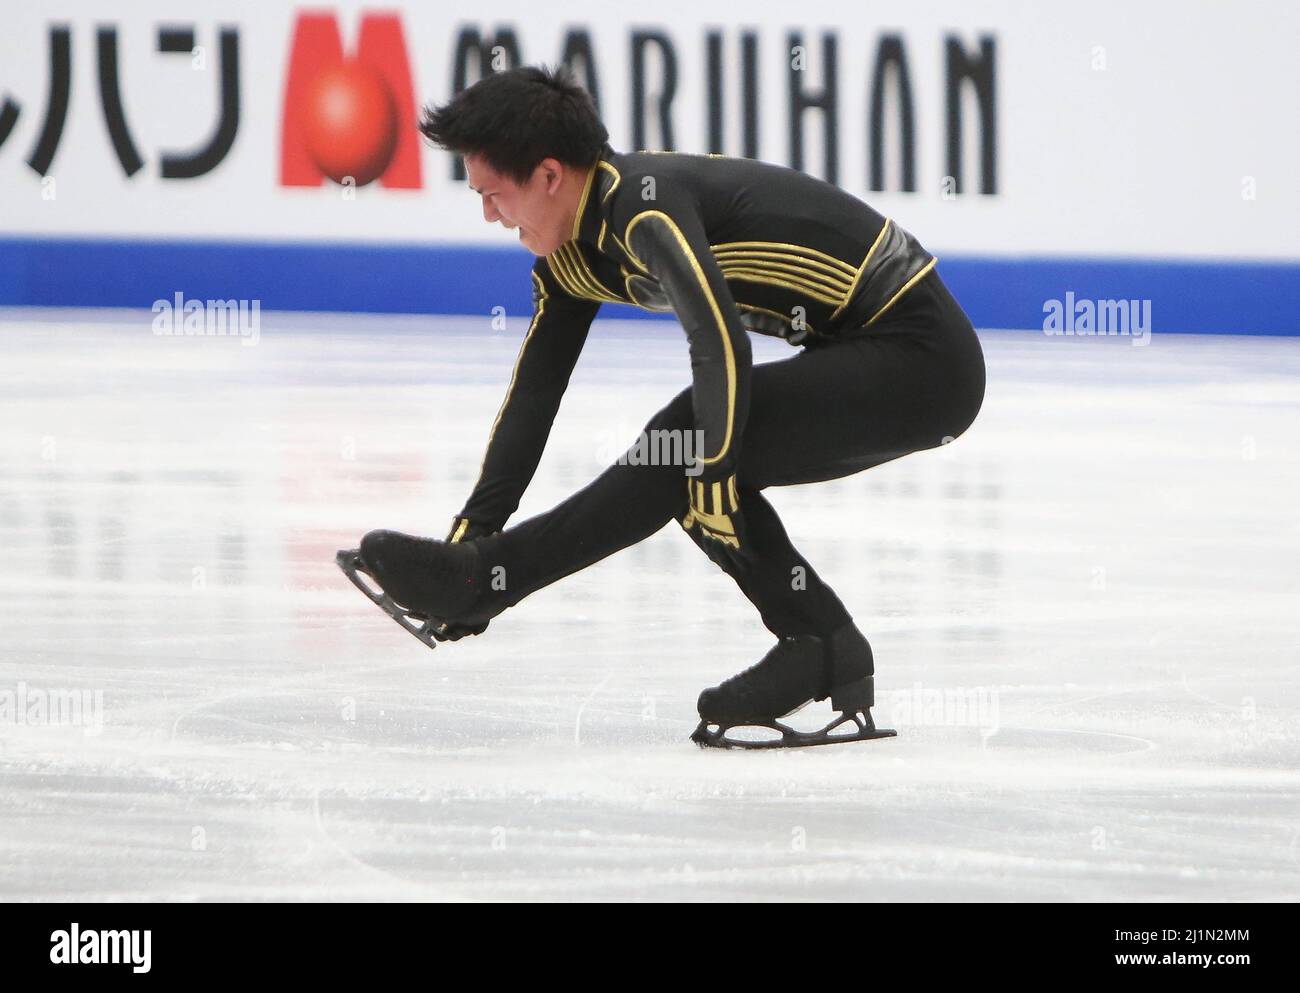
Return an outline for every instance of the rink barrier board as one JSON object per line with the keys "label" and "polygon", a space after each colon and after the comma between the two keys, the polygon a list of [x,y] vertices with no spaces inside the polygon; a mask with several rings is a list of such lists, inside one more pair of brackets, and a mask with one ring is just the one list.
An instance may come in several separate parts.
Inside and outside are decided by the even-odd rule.
{"label": "rink barrier board", "polygon": [[[489,313],[497,305],[514,315],[531,313],[531,255],[518,249],[441,245],[184,241],[0,238],[0,306],[99,307],[151,307],[156,300],[190,299],[257,300],[265,310],[451,314]],[[1019,257],[940,255],[939,271],[977,327],[1042,330],[1046,301],[1067,299],[1150,301],[1152,332],[1300,335],[1300,260],[1258,261],[1033,256]],[[663,318],[629,306],[605,305],[603,316]]]}

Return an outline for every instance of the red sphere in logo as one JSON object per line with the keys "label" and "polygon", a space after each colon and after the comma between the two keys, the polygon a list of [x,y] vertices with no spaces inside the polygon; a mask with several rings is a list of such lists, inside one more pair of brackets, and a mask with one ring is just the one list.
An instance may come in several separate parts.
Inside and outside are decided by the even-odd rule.
{"label": "red sphere in logo", "polygon": [[381,175],[391,159],[397,140],[395,103],[382,75],[363,64],[352,59],[322,72],[310,85],[303,111],[304,134],[307,150],[322,173],[341,185],[348,176],[359,186],[364,186]]}

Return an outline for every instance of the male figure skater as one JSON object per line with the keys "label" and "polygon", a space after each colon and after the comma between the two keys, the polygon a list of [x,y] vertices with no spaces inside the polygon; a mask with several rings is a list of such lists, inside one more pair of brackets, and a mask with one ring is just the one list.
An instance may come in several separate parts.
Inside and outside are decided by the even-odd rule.
{"label": "male figure skater", "polygon": [[[874,666],[871,648],[839,598],[794,547],[762,489],[837,478],[952,440],[974,422],[985,392],[985,362],[971,323],[935,271],[936,260],[906,231],[848,193],[799,171],[746,159],[709,155],[615,152],[589,97],[565,72],[526,66],[488,76],[443,106],[426,108],[420,129],[431,142],[464,158],[470,188],[482,198],[484,220],[518,230],[520,242],[538,257],[532,271],[534,314],[490,435],[480,477],[444,541],[378,530],[364,536],[358,552],[340,552],[339,563],[365,593],[426,643],[483,633],[492,618],[525,597],[675,522],[751,599],[777,643],[758,664],[700,695],[696,741],[703,745],[747,744],[726,734],[735,725],[760,725],[780,732],[768,746],[815,744],[883,736],[871,723]],[[550,511],[506,528],[535,469],[590,325],[605,300],[675,313],[688,339],[693,381],[645,425],[649,438],[701,437],[702,452],[673,464],[616,464]],[[815,734],[793,731],[778,719],[828,695],[840,717]],[[748,331],[784,337],[798,352],[782,361],[752,365]]]}

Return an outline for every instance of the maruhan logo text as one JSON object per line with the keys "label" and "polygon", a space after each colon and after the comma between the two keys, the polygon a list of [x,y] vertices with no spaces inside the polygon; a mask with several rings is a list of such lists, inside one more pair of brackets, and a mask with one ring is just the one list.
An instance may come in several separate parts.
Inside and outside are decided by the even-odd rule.
{"label": "maruhan logo text", "polygon": [[78,923],[73,922],[68,930],[54,931],[51,935],[50,961],[55,965],[74,964],[94,964],[131,965],[133,973],[149,973],[151,966],[151,930],[93,930],[81,931]]}

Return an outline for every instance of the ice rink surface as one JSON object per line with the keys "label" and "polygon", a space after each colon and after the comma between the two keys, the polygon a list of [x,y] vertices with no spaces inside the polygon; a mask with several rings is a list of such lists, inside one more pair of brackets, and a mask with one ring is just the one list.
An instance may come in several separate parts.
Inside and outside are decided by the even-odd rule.
{"label": "ice rink surface", "polygon": [[[1300,893],[1300,580],[1300,340],[1164,335],[1138,348],[1128,339],[985,332],[989,394],[977,424],[954,444],[830,483],[768,491],[798,546],[841,595],[876,648],[878,723],[899,728],[897,739],[775,753],[702,752],[688,742],[697,692],[759,659],[773,641],[746,600],[675,526],[525,601],[478,637],[428,651],[363,599],[336,568],[332,556],[375,526],[442,535],[473,484],[525,325],[494,331],[486,320],[262,315],[259,341],[155,337],[148,314],[0,312],[0,527],[6,552],[0,654],[0,898],[8,900],[605,900],[1295,900]],[[519,519],[544,510],[593,477],[690,378],[685,338],[673,323],[607,322],[595,326]],[[784,358],[788,345],[756,339],[756,362]]]}

